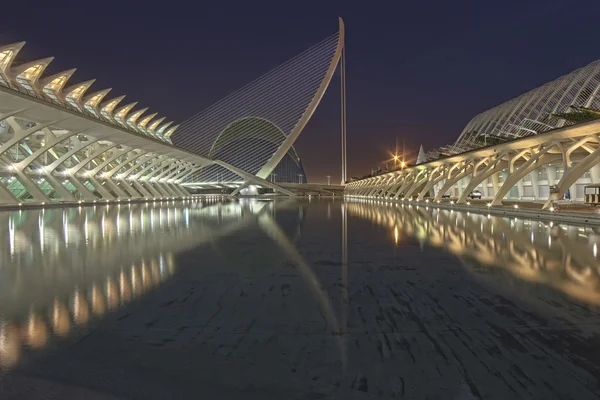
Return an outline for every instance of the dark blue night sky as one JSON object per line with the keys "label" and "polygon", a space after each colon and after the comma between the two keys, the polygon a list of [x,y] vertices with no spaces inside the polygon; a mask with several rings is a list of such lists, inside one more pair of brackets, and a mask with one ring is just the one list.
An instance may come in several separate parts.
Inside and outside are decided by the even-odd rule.
{"label": "dark blue night sky", "polygon": [[[359,1],[321,2],[299,1],[154,2],[52,2],[40,1],[3,3],[0,44],[24,40],[28,42],[22,54],[27,59],[56,56],[50,68],[54,71],[77,67],[76,80],[98,78],[92,89],[113,88],[110,96],[127,95],[127,100],[135,101],[168,118],[181,122],[246,83],[336,31],[338,15],[345,19],[347,31],[348,150],[349,176],[363,175],[384,158],[398,136],[415,155],[420,143],[427,149],[453,142],[470,119],[480,112],[590,62],[600,58],[600,1],[511,1],[493,2],[481,1]],[[325,181],[325,174],[339,178],[339,85],[336,81],[296,144],[311,182]]]}

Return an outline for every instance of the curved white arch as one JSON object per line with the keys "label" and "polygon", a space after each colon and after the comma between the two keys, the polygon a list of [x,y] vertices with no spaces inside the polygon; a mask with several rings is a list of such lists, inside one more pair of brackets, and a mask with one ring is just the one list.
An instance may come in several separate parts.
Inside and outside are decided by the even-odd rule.
{"label": "curved white arch", "polygon": [[342,55],[345,39],[345,29],[343,20],[339,17],[339,35],[338,44],[332,60],[324,79],[308,107],[292,131],[287,137],[280,147],[271,158],[261,169],[256,175],[262,179],[266,179],[280,162],[296,140],[310,119],[325,93],[330,83]]}

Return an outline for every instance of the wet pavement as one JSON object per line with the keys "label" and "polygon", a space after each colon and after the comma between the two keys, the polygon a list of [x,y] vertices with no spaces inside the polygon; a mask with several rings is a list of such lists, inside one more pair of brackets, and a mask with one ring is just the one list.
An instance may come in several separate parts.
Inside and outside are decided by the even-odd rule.
{"label": "wet pavement", "polygon": [[257,399],[597,399],[600,395],[600,284],[597,229],[396,204],[311,200],[245,200],[222,203],[211,200],[154,204],[0,213],[0,398],[178,399],[182,398]]}

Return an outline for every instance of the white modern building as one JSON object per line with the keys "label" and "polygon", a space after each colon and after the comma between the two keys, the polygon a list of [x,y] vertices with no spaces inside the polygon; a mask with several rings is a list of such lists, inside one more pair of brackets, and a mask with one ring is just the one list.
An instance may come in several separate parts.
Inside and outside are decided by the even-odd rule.
{"label": "white modern building", "polygon": [[124,96],[110,97],[111,89],[92,87],[94,80],[79,82],[72,80],[75,69],[59,72],[48,72],[53,57],[26,62],[17,57],[25,42],[0,47],[0,205],[36,204],[135,200],[168,199],[188,197],[190,188],[236,188],[234,194],[245,188],[267,188],[291,196],[293,192],[280,186],[275,182],[295,182],[299,175],[305,176],[300,157],[293,145],[323,97],[342,55],[344,31],[341,19],[339,31],[267,74],[183,123],[178,147],[170,139],[180,126],[147,108],[136,108],[136,101],[126,101]]}
{"label": "white modern building", "polygon": [[556,200],[567,198],[576,201],[583,200],[585,185],[600,183],[600,60],[588,65],[478,115],[469,122],[454,144],[427,153],[425,161],[414,166],[354,181],[345,187],[347,195],[377,198],[410,199],[422,200],[429,198],[437,201],[447,196],[459,203],[465,203],[473,190],[479,190],[492,206],[502,205],[503,200],[520,201],[540,201],[547,209]]}

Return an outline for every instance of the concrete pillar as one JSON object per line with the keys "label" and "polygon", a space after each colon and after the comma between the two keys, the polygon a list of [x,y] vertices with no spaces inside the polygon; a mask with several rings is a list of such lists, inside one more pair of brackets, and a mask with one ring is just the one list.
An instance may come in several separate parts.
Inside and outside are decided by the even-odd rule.
{"label": "concrete pillar", "polygon": [[175,184],[169,184],[170,187],[179,194],[179,196],[185,197],[189,196],[189,194],[182,186]]}
{"label": "concrete pillar", "polygon": [[556,172],[556,167],[554,166],[548,166],[547,168],[546,166],[548,178],[548,182],[549,186],[556,185],[557,181]]}
{"label": "concrete pillar", "polygon": [[142,197],[150,198],[154,197],[152,193],[151,193],[138,182],[134,181],[133,184],[133,186],[144,196]]}
{"label": "concrete pillar", "polygon": [[569,187],[570,195],[571,200],[577,200],[576,196],[577,194],[576,187],[576,183],[575,183]]}
{"label": "concrete pillar", "polygon": [[28,177],[21,171],[15,171],[19,181],[34,199],[35,201],[42,202],[49,202],[50,200],[46,195],[39,187],[35,182]]}
{"label": "concrete pillar", "polygon": [[539,178],[538,174],[538,170],[535,170],[530,173],[531,182],[533,191],[533,195],[536,200],[540,198],[540,195],[538,182]]}
{"label": "concrete pillar", "polygon": [[459,190],[457,195],[459,198],[469,183],[471,179],[471,176],[466,176],[468,177],[465,177],[459,181]]}
{"label": "concrete pillar", "polygon": [[[518,181],[516,187],[517,185],[517,191],[518,191],[517,195],[517,199],[522,199],[523,197],[524,192],[523,187],[523,179],[522,179]],[[512,190],[512,188],[510,192],[509,190],[509,194]]]}
{"label": "concrete pillar", "polygon": [[486,198],[492,197],[489,192],[490,189],[488,185],[492,183],[491,178],[492,177],[488,177],[482,182],[483,188],[484,189],[482,192],[484,197],[488,197]]}
{"label": "concrete pillar", "polygon": [[113,180],[109,178],[104,180],[105,184],[106,185],[111,189],[114,191],[118,198],[129,198],[129,195],[119,187],[116,183],[112,181]]}
{"label": "concrete pillar", "polygon": [[600,165],[596,165],[590,169],[591,177],[591,182],[595,184],[600,183]]}
{"label": "concrete pillar", "polygon": [[93,185],[96,190],[102,197],[104,199],[112,200],[116,198],[94,177],[88,177],[88,179],[92,185]]}
{"label": "concrete pillar", "polygon": [[439,182],[435,184],[432,188],[433,195],[430,197],[434,198],[437,194],[438,193],[441,182]]}
{"label": "concrete pillar", "polygon": [[145,187],[152,193],[154,198],[161,198],[166,197],[164,194],[159,191],[158,190],[153,184],[154,183],[146,182],[145,183],[144,187]]}
{"label": "concrete pillar", "polygon": [[493,188],[494,195],[490,197],[496,196],[495,195],[499,189],[500,187],[498,175],[503,172],[499,172],[499,173],[494,174],[491,176]]}
{"label": "concrete pillar", "polygon": [[83,197],[83,198],[88,201],[95,200],[98,198],[81,182],[80,182],[78,178],[74,177],[68,177],[67,179],[73,184],[77,190]]}
{"label": "concrete pillar", "polygon": [[167,193],[169,195],[166,197],[177,197],[178,195],[177,193],[173,191],[173,190],[170,186],[165,183],[157,183],[163,190],[163,191]]}
{"label": "concrete pillar", "polygon": [[131,198],[140,198],[144,197],[129,183],[124,181],[122,181],[120,185],[119,185],[121,189],[127,193]]}
{"label": "concrete pillar", "polygon": [[0,203],[5,204],[15,204],[19,202],[19,201],[4,185],[0,184]]}
{"label": "concrete pillar", "polygon": [[63,186],[60,181],[49,173],[48,173],[43,176],[49,184],[54,188],[56,193],[60,199],[67,201],[76,201],[75,197]]}

